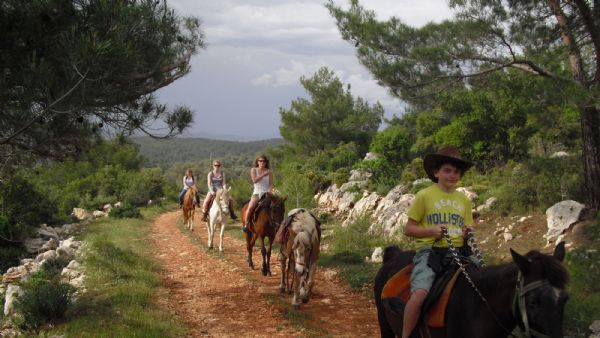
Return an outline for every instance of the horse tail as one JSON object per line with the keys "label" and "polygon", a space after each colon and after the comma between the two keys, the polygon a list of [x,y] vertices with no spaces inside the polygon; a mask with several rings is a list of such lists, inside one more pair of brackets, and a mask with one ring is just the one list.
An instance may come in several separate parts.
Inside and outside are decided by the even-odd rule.
{"label": "horse tail", "polygon": [[383,262],[384,264],[394,258],[398,256],[402,253],[402,250],[396,245],[391,245],[393,246],[389,246],[384,249],[383,258]]}

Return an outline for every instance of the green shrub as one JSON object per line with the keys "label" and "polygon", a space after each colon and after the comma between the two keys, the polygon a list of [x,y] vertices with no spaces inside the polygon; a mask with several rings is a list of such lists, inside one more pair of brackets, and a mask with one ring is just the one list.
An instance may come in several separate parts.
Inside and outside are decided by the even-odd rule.
{"label": "green shrub", "polygon": [[110,217],[117,218],[141,218],[142,216],[139,209],[137,207],[126,204],[118,208],[113,208],[110,213]]}
{"label": "green shrub", "polygon": [[351,253],[361,257],[361,262],[366,256],[370,256],[373,248],[380,246],[384,246],[386,243],[384,239],[377,236],[373,236],[368,233],[368,230],[371,224],[367,216],[358,219],[346,227],[339,227],[335,228],[332,242],[330,246],[332,255],[340,255],[340,257],[344,257]]}
{"label": "green shrub", "polygon": [[64,267],[65,267],[69,264],[70,260],[62,256],[51,259],[46,260],[42,266],[42,270],[44,271],[45,275],[50,278],[59,277]]}
{"label": "green shrub", "polygon": [[15,309],[19,315],[15,319],[16,323],[20,328],[29,330],[38,328],[44,324],[58,320],[63,318],[71,302],[71,297],[74,291],[73,287],[65,283],[60,282],[58,278],[48,279],[44,272],[33,274],[28,281],[24,282],[21,286],[23,290],[23,295],[19,297],[15,305]]}
{"label": "green shrub", "polygon": [[26,256],[26,252],[22,249],[18,247],[14,246],[0,246],[0,275],[4,274],[7,269],[14,266],[18,266],[21,258],[23,258]]}
{"label": "green shrub", "polygon": [[571,281],[568,287],[570,299],[567,303],[565,311],[565,330],[568,336],[581,337],[586,337],[590,334],[588,329],[593,320],[600,318],[600,287],[597,282],[600,278],[600,253],[596,250],[576,249],[567,253],[566,262],[567,269],[571,275]]}
{"label": "green shrub", "polygon": [[27,237],[34,227],[41,223],[53,223],[55,219],[56,209],[56,205],[46,196],[42,194],[33,186],[29,182],[19,175],[15,175],[5,180],[0,181],[0,236],[7,239],[17,241]]}
{"label": "green shrub", "polygon": [[522,163],[509,162],[505,167],[497,169],[491,173],[489,194],[498,198],[498,202],[493,209],[504,215],[516,213],[522,213],[532,210],[544,210],[563,199],[585,200],[581,187],[583,186],[580,161],[574,156],[562,158],[534,158]]}

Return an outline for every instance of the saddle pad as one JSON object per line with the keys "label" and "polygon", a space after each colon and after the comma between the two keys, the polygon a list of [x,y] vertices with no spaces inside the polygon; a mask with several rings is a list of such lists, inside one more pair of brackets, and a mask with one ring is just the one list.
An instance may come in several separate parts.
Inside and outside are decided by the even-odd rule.
{"label": "saddle pad", "polygon": [[425,320],[426,325],[430,327],[439,328],[444,327],[445,317],[445,312],[451,293],[456,281],[461,270],[457,269],[450,280],[446,285],[443,292],[427,312]]}
{"label": "saddle pad", "polygon": [[381,297],[382,300],[388,298],[399,298],[405,302],[409,299],[410,295],[410,278],[412,271],[414,267],[414,263],[411,263],[399,271],[395,274],[387,281],[382,290]]}

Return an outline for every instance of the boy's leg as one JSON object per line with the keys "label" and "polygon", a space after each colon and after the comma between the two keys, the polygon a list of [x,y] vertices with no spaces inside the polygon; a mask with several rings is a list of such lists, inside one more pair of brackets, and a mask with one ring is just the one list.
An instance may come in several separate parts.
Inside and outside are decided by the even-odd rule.
{"label": "boy's leg", "polygon": [[403,326],[402,338],[408,338],[418,322],[422,306],[426,298],[435,278],[435,273],[428,265],[429,256],[433,251],[429,248],[418,250],[413,260],[415,266],[411,275],[411,295],[404,309]]}
{"label": "boy's leg", "polygon": [[404,309],[403,327],[402,338],[409,338],[418,321],[420,314],[422,306],[427,296],[428,292],[423,289],[418,289],[412,293]]}

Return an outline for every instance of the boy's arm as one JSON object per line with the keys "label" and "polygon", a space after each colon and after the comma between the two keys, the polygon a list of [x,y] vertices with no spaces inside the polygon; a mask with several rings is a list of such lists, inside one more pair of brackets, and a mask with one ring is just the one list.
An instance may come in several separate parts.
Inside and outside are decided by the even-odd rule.
{"label": "boy's arm", "polygon": [[443,226],[435,226],[426,228],[418,226],[417,222],[410,217],[406,225],[404,233],[406,236],[418,238],[429,237],[433,237],[436,239],[442,239],[442,234]]}

